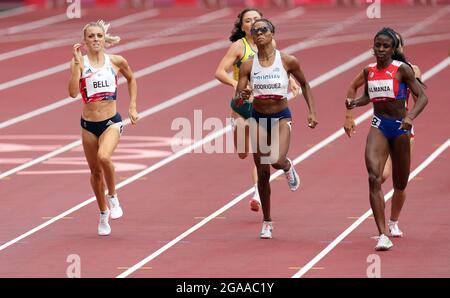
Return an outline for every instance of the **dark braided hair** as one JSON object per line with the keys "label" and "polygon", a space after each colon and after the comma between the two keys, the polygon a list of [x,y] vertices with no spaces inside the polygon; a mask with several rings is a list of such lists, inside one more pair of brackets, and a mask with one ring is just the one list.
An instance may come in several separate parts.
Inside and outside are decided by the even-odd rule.
{"label": "dark braided hair", "polygon": [[[389,27],[385,27],[376,33],[374,40],[380,35],[385,35],[389,37],[390,37],[393,42],[393,46],[394,50],[393,55],[391,56],[393,60],[397,60],[405,63],[406,64],[414,71],[414,69],[410,63],[409,63],[404,54],[399,51],[399,45],[403,46],[404,42],[402,36],[397,32],[393,29]],[[426,85],[418,78],[416,78],[419,83],[424,87],[426,88]]]}
{"label": "dark braided hair", "polygon": [[257,20],[253,23],[252,28],[253,29],[256,23],[263,22],[267,24],[270,30],[274,35],[275,31],[275,27],[270,20],[263,18]]}
{"label": "dark braided hair", "polygon": [[240,12],[237,17],[237,19],[234,24],[234,27],[229,38],[230,42],[234,42],[242,38],[246,35],[244,31],[243,32],[241,28],[243,24],[243,18],[246,13],[250,11],[254,11],[258,13],[262,17],[263,15],[258,9],[254,8],[246,8]]}

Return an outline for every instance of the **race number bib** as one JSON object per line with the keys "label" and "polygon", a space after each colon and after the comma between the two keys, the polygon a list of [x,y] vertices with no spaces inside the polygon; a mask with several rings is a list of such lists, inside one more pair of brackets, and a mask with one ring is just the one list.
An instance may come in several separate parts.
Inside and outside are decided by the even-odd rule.
{"label": "race number bib", "polygon": [[392,78],[391,80],[369,80],[368,83],[368,91],[370,99],[381,98],[395,98],[393,82]]}
{"label": "race number bib", "polygon": [[374,127],[378,128],[381,123],[381,119],[375,116],[374,115],[372,121],[371,125]]}
{"label": "race number bib", "polygon": [[108,76],[102,76],[94,75],[94,76],[90,78],[86,78],[87,96],[89,97],[95,94],[102,93],[114,93],[116,88],[115,81],[115,77],[110,75]]}

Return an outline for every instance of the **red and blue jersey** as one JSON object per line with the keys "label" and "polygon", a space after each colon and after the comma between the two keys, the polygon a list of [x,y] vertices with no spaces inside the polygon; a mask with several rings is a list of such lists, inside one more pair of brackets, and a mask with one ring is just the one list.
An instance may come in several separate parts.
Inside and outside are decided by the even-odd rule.
{"label": "red and blue jersey", "polygon": [[407,84],[396,79],[396,75],[400,66],[404,63],[400,61],[394,60],[387,68],[379,69],[376,63],[370,64],[368,67],[368,76],[367,80],[368,84],[368,92],[371,102],[377,103],[380,102],[385,102],[397,100],[407,100],[409,96],[409,89]]}

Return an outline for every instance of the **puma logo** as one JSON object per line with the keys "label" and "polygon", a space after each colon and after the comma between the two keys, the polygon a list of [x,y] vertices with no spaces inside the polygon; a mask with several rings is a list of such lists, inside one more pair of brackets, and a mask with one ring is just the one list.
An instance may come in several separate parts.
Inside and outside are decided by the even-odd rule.
{"label": "puma logo", "polygon": [[386,71],[386,73],[390,75],[391,78],[393,78],[393,72]]}

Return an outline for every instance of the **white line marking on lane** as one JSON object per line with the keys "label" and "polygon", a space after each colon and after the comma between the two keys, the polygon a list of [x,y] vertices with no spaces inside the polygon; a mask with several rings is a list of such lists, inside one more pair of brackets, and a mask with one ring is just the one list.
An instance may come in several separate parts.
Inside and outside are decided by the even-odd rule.
{"label": "white line marking on lane", "polygon": [[[371,209],[369,209],[357,220],[335,239],[324,249],[310,261],[304,266],[297,273],[292,276],[292,278],[300,278],[305,274],[315,265],[322,259],[341,242],[365,220],[373,214]],[[426,168],[427,166],[450,146],[450,139],[446,139],[448,140],[443,144],[436,150],[423,162],[411,173],[408,181],[410,181],[418,174]],[[383,197],[386,202],[392,197],[393,193],[393,188]]]}
{"label": "white line marking on lane", "polygon": [[[201,146],[206,142],[208,142],[231,130],[230,126],[227,127],[217,132],[212,133],[205,138],[178,152],[176,154],[182,154],[177,157],[171,156],[144,170],[145,174],[141,172],[120,183],[117,188],[121,188],[130,183],[135,179],[136,180],[167,163],[188,153],[197,147]],[[39,226],[0,246],[0,251],[25,238],[33,234],[49,225],[63,217],[67,216],[68,214],[72,213],[86,205],[95,201],[95,197],[90,199],[76,206],[54,218],[50,221],[46,222]],[[218,214],[216,212],[204,219],[205,223],[209,221],[253,192],[253,186],[243,194],[239,196],[239,200],[236,199],[227,204],[228,208],[223,209],[225,206],[220,209],[222,211]],[[297,163],[311,155],[311,150],[320,150],[315,148],[324,142],[321,142],[294,160],[294,163]],[[310,82],[312,88],[323,82],[323,78],[319,77]],[[129,269],[117,277],[125,277],[132,273]],[[271,181],[281,174],[282,170],[272,174]],[[178,241],[190,234],[186,232],[178,237],[177,236]],[[322,76],[332,73],[336,73],[332,70]],[[341,129],[341,135],[344,135],[343,129]],[[136,269],[136,266],[131,267]],[[203,85],[211,83],[209,82]]]}
{"label": "white line marking on lane", "polygon": [[[68,45],[76,41],[76,39],[81,39],[80,33],[74,33],[69,35],[70,37],[65,36],[58,38],[55,40],[48,41],[13,50],[8,52],[0,53],[0,61],[1,61],[13,58],[32,53],[34,54],[37,52],[48,49],[51,49],[65,45]],[[155,9],[151,9],[146,11],[133,14],[116,19],[111,21],[111,25],[115,28],[134,22],[140,21],[149,18],[157,16],[159,14],[159,10]]]}
{"label": "white line marking on lane", "polygon": [[16,34],[17,33],[44,27],[53,24],[69,20],[69,19],[65,13],[49,17],[39,20],[15,26],[0,30],[0,35]]}
{"label": "white line marking on lane", "polygon": [[[0,129],[7,127],[12,125],[29,119],[39,115],[46,112],[53,110],[73,102],[72,98],[66,98],[56,102],[45,107],[40,108],[36,110],[23,114],[0,123]],[[326,37],[326,31],[328,34],[337,32],[336,28],[333,30],[329,28],[324,30],[300,43],[293,45],[291,50],[299,50],[313,46],[322,44],[324,41],[324,37]],[[432,23],[429,21],[424,21],[417,23],[428,26]],[[343,22],[345,24],[350,24],[353,22],[351,17]],[[432,21],[436,21],[436,18],[431,18],[435,15],[432,15],[425,20],[431,19]],[[289,10],[286,14],[286,18],[290,17]],[[412,39],[406,44],[413,44]],[[419,43],[419,40],[414,40],[415,43]],[[404,33],[406,38],[409,33]],[[357,15],[353,17],[355,18],[361,17]],[[414,29],[415,33],[419,29]],[[443,39],[447,38],[444,35],[442,38]],[[2,87],[1,88],[2,84],[0,84],[0,92]],[[144,45],[140,44],[140,46],[146,46],[144,43]],[[442,17],[441,13],[437,14]],[[278,16],[273,19],[277,20]],[[342,29],[342,25],[338,28]],[[408,30],[412,33],[414,31]],[[424,40],[427,38],[423,36]],[[8,82],[4,83],[8,85]],[[423,38],[420,37],[416,39]],[[68,64],[65,66],[68,67]],[[424,28],[422,25],[422,29]],[[59,66],[55,66],[56,68]]]}
{"label": "white line marking on lane", "polygon": [[32,5],[27,5],[29,6],[20,7],[12,9],[6,11],[0,12],[0,19],[15,16],[27,13],[36,10],[36,6]]}
{"label": "white line marking on lane", "polygon": [[[193,150],[203,145],[206,141],[208,142],[222,135],[231,130],[231,126],[230,125],[216,132],[212,133],[203,139],[189,146],[162,160],[148,168],[119,183],[115,188],[118,189],[137,180],[143,176],[176,159],[190,152],[189,150]],[[0,251],[1,251],[21,240],[35,233],[60,219],[95,201],[95,196],[66,211],[44,223],[0,246]],[[210,89],[220,84],[217,80],[213,80],[186,92],[185,95],[195,90],[199,93]],[[321,76],[310,82],[311,88],[313,88],[323,82]],[[126,119],[124,125],[130,123],[130,119]],[[327,73],[337,73],[332,71]],[[322,76],[328,75],[326,73]],[[214,138],[210,139],[212,135]],[[249,190],[252,191],[253,187]],[[81,143],[81,140],[77,141]]]}
{"label": "white line marking on lane", "polygon": [[[118,278],[123,278],[128,276],[155,258],[198,229],[236,204],[249,195],[253,193],[253,187],[252,187],[215,212],[210,215],[186,231],[158,250],[131,267],[121,274],[116,277]],[[315,145],[292,161],[295,165],[299,163],[334,141],[345,133],[343,127],[317,144]],[[370,117],[372,113],[372,109],[371,109],[356,119],[357,124]],[[280,170],[272,174],[269,181],[273,181],[278,177],[284,174],[284,171]],[[325,81],[319,77],[311,82],[311,89]],[[315,263],[310,266],[315,266]],[[334,73],[331,71],[327,73]],[[325,74],[321,76],[327,75]]]}
{"label": "white line marking on lane", "polygon": [[[298,278],[302,276],[306,273],[323,258],[333,249],[346,237],[362,223],[366,219],[373,214],[371,210],[369,210],[358,219],[323,250],[317,255],[300,270],[291,277]],[[408,181],[410,181],[427,166],[440,154],[449,146],[450,139],[448,139],[447,142],[442,145],[431,155],[418,167],[411,173]],[[432,77],[449,65],[450,57],[448,57],[442,61],[423,74],[422,78],[424,82]],[[358,125],[362,122],[370,117],[373,113],[373,109],[370,109],[355,120],[356,125]],[[384,196],[384,200],[387,202],[391,197],[393,193],[393,189]],[[341,134],[344,134],[343,130]],[[438,152],[436,156],[434,155]]]}
{"label": "white line marking on lane", "polygon": [[[165,101],[158,105],[145,110],[139,114],[141,120],[146,117],[163,110],[168,108],[176,104],[208,90],[221,84],[217,81],[211,81],[197,87]],[[0,179],[2,179],[32,166],[47,160],[60,154],[68,151],[81,145],[81,138],[75,141],[46,154],[21,165],[0,174]],[[130,123],[129,117],[123,121],[123,125],[129,125]]]}
{"label": "white line marking on lane", "polygon": [[[176,26],[171,26],[161,31],[141,39],[124,44],[116,46],[107,51],[111,54],[116,54],[123,51],[139,48],[152,43],[156,39],[165,36],[181,32],[181,31],[186,30],[195,26],[209,22],[228,15],[230,11],[227,7],[218,11],[216,11],[200,16],[188,21],[181,23]],[[5,90],[32,81],[69,69],[70,63],[66,62],[25,76],[5,82],[0,84],[0,91]]]}
{"label": "white line marking on lane", "polygon": [[[228,41],[220,41],[213,43],[167,60],[134,73],[136,78],[147,75],[170,65],[178,63],[184,59],[197,56],[210,51],[227,45]],[[220,81],[212,80],[168,100],[154,107],[148,109],[140,113],[141,119],[152,114],[165,109],[173,105],[220,85]],[[0,174],[0,179],[4,178],[17,172],[32,166],[64,152],[71,150],[81,144],[81,139],[52,152],[50,152],[38,158]],[[309,82],[311,86],[316,86],[356,65],[370,56],[367,51],[340,66]],[[323,32],[330,34],[336,31],[332,31],[326,29],[306,40],[297,43],[283,51],[287,53],[291,53],[314,45],[309,41],[314,39],[315,43],[319,42],[317,36],[326,36]],[[41,109],[33,111],[33,115],[25,114],[28,117],[41,114],[49,108],[57,108],[73,101],[73,99],[69,98],[46,107],[44,110]],[[12,125],[12,122],[0,123],[0,129],[6,126]],[[349,20],[360,19],[359,14],[346,19]],[[121,78],[118,83],[121,84],[126,82],[125,78]],[[131,120],[127,119],[123,121],[125,125],[129,124]],[[355,23],[346,21],[346,27]],[[16,122],[24,119],[20,118],[14,118]],[[303,48],[303,44],[308,45]],[[342,31],[344,27],[340,27]]]}

